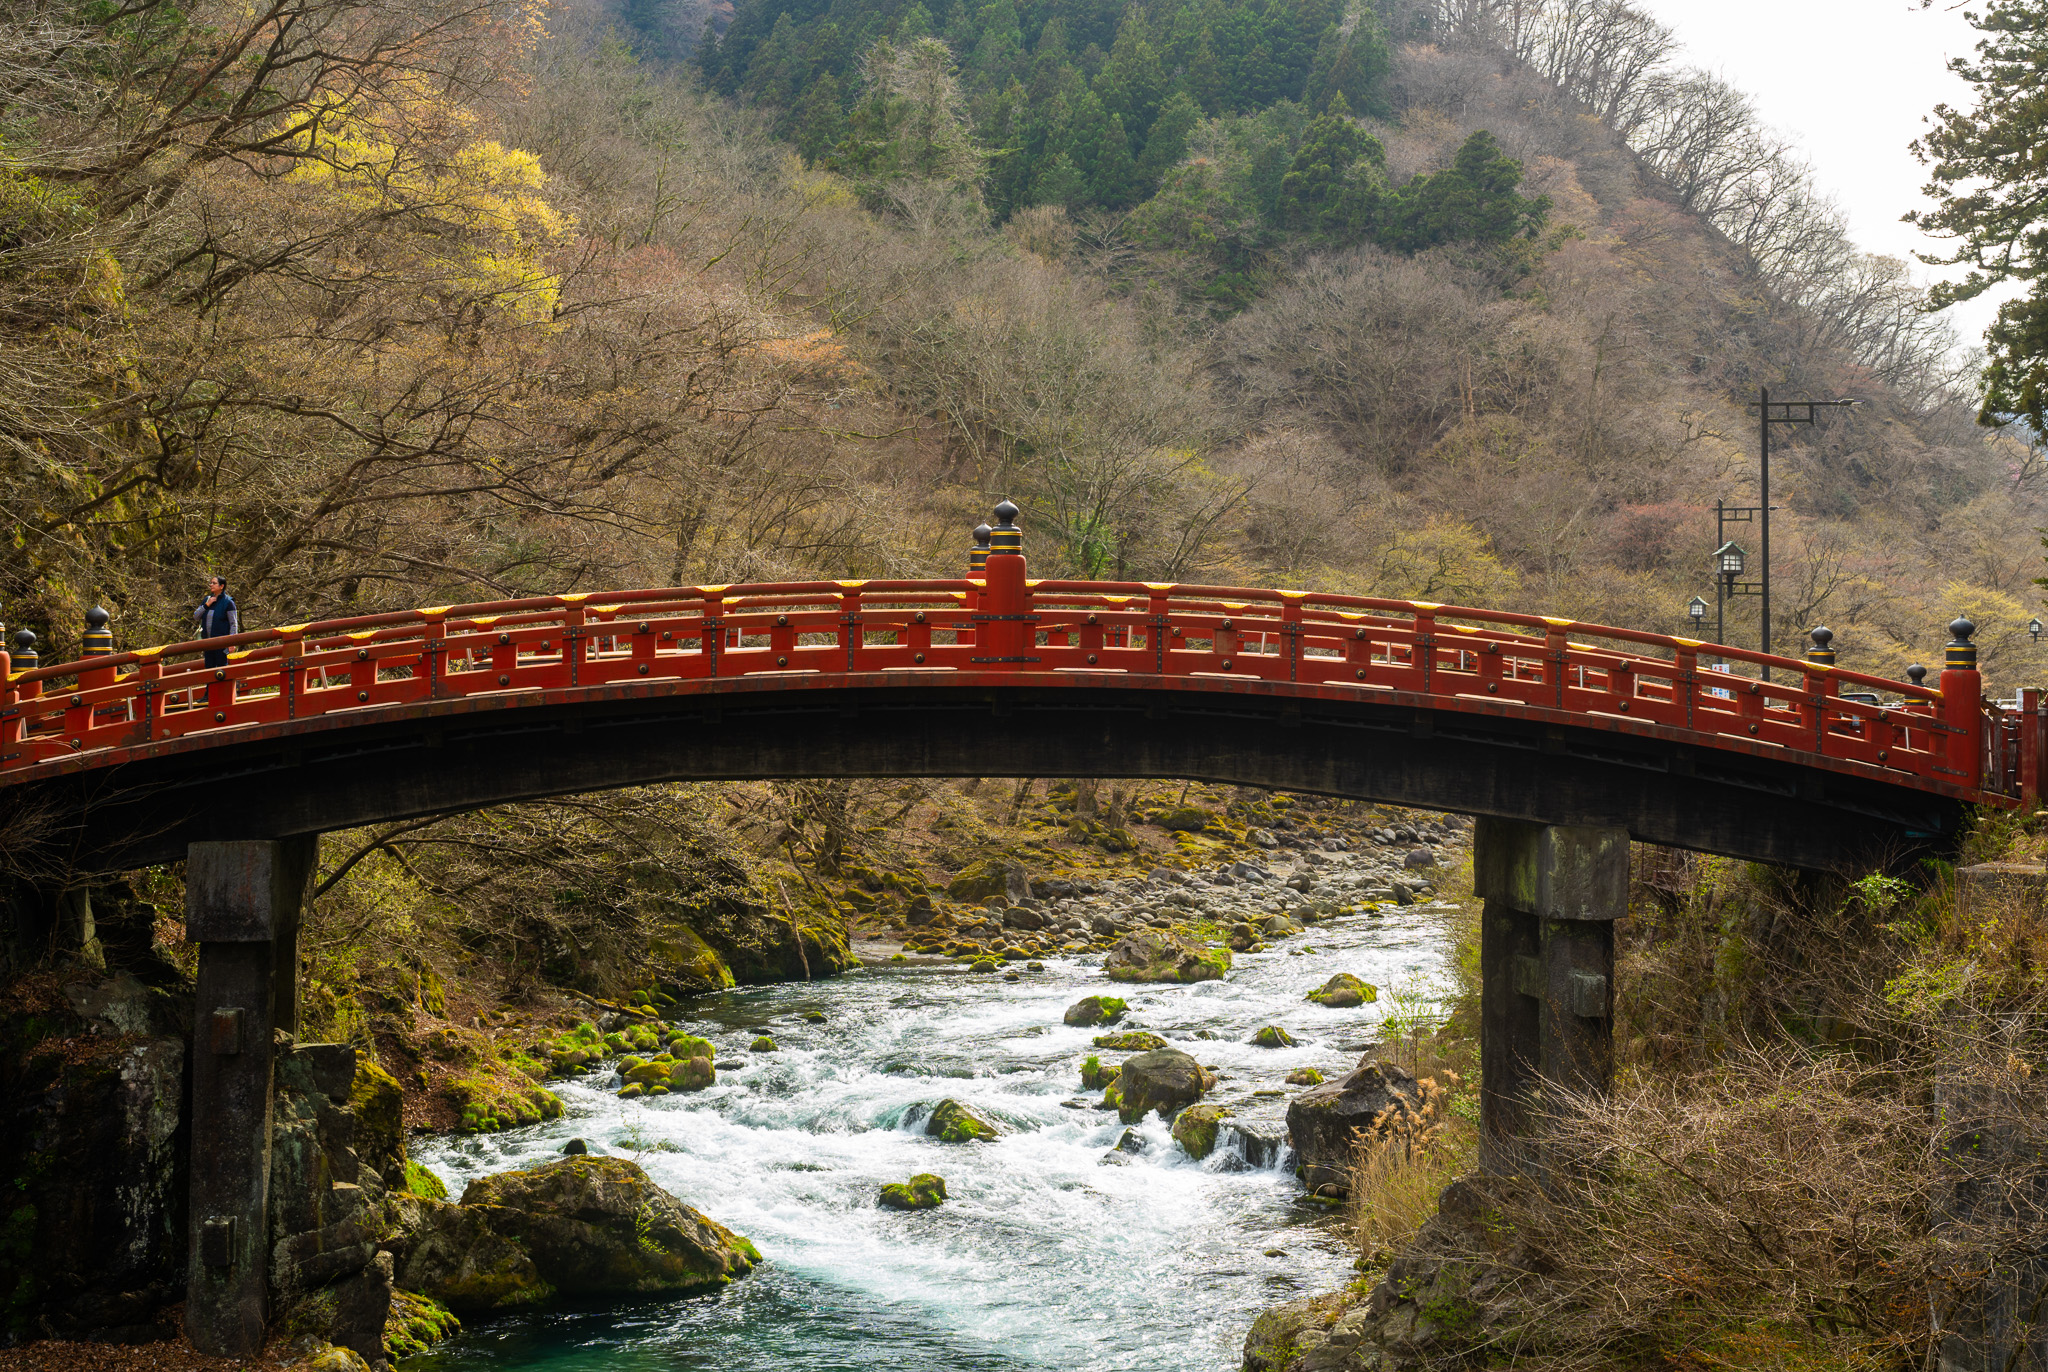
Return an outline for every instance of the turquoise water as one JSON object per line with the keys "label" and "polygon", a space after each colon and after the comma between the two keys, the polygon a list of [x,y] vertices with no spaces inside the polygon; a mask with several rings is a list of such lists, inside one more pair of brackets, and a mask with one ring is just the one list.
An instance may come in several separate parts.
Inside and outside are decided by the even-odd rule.
{"label": "turquoise water", "polygon": [[[685,1021],[719,1045],[719,1084],[698,1094],[620,1102],[600,1074],[563,1087],[564,1119],[490,1138],[439,1139],[414,1150],[457,1194],[471,1178],[552,1158],[572,1135],[601,1152],[634,1158],[678,1197],[756,1241],[765,1265],[718,1295],[473,1322],[456,1341],[408,1365],[408,1372],[554,1371],[974,1372],[1019,1369],[1125,1372],[1236,1368],[1246,1328],[1263,1308],[1343,1281],[1352,1257],[1338,1220],[1304,1204],[1282,1152],[1235,1135],[1199,1164],[1180,1152],[1156,1117],[1139,1127],[1148,1148],[1117,1166],[1102,1161],[1124,1133],[1114,1114],[1071,1108],[1093,1031],[1063,1027],[1061,1012],[1081,995],[1111,991],[1095,957],[1057,962],[1017,983],[945,969],[868,969],[832,982],[761,988],[695,1003]],[[1347,1071],[1390,1003],[1333,1012],[1304,1002],[1304,992],[1343,970],[1386,988],[1429,984],[1441,973],[1445,942],[1433,914],[1421,909],[1321,926],[1264,954],[1242,955],[1227,982],[1121,989],[1134,1008],[1127,1025],[1157,1032],[1223,1074],[1213,1099],[1237,1106],[1252,1135],[1278,1139],[1285,1098],[1252,1096],[1300,1066]],[[995,1143],[948,1146],[921,1134],[921,1119],[945,1095],[959,1098],[1007,1130]],[[907,1214],[876,1208],[877,1187],[928,1170],[945,1176],[952,1198],[937,1211]],[[1294,1049],[1262,1050],[1246,1040],[1272,1022],[1302,1039]],[[782,1045],[774,1055],[746,1051],[761,1031]]]}

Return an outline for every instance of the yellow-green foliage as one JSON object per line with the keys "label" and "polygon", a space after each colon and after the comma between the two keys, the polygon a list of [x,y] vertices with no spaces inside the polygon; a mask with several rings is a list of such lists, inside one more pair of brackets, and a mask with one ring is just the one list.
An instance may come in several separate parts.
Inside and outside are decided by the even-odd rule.
{"label": "yellow-green foliage", "polygon": [[404,1163],[403,1189],[413,1195],[427,1199],[444,1201],[450,1198],[445,1185],[437,1175],[421,1164],[409,1160]]}

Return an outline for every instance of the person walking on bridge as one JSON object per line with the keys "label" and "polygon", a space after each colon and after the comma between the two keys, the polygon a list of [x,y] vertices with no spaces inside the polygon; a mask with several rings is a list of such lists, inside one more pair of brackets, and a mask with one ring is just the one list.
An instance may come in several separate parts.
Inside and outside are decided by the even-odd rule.
{"label": "person walking on bridge", "polygon": [[[224,577],[216,575],[210,578],[207,595],[193,611],[192,618],[198,629],[198,638],[205,639],[228,637],[239,632],[238,609],[229,593]],[[207,667],[224,667],[227,661],[226,649],[205,649],[204,662]]]}

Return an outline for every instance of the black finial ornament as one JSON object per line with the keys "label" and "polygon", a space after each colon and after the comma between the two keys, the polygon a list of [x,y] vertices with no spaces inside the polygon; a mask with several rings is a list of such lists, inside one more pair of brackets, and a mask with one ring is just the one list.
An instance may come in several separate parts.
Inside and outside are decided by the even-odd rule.
{"label": "black finial ornament", "polygon": [[81,655],[87,657],[110,655],[114,650],[113,635],[107,626],[111,615],[104,608],[95,606],[85,616],[87,627],[82,639]]}
{"label": "black finial ornament", "polygon": [[1977,628],[1968,618],[1958,617],[1949,626],[1953,639],[1945,648],[1945,669],[1950,670],[1975,670],[1977,666],[1977,648],[1970,640]]}
{"label": "black finial ornament", "polygon": [[1909,666],[1906,670],[1907,678],[1916,686],[1921,686],[1929,670],[1923,665],[1915,663]]}
{"label": "black finial ornament", "polygon": [[36,650],[37,636],[31,629],[21,628],[14,636],[16,647],[13,656],[13,664],[16,669],[22,671],[34,669],[39,664],[39,658]]}
{"label": "black finial ornament", "polygon": [[970,551],[970,575],[978,575],[984,571],[991,544],[991,526],[984,522],[975,527],[973,531],[974,546]]}
{"label": "black finial ornament", "polygon": [[1834,636],[1831,630],[1823,626],[1814,628],[1809,633],[1813,646],[1806,655],[1807,661],[1819,665],[1834,665],[1838,654],[1829,646]]}
{"label": "black finial ornament", "polygon": [[1015,522],[1020,508],[1006,498],[994,508],[997,523],[991,533],[991,554],[1022,555],[1022,532]]}

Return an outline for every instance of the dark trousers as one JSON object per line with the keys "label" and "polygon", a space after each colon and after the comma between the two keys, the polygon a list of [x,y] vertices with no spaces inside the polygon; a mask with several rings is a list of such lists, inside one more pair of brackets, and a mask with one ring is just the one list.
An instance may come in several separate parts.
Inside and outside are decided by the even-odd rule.
{"label": "dark trousers", "polygon": [[225,667],[227,663],[227,650],[223,649],[204,650],[204,664],[208,667]]}

